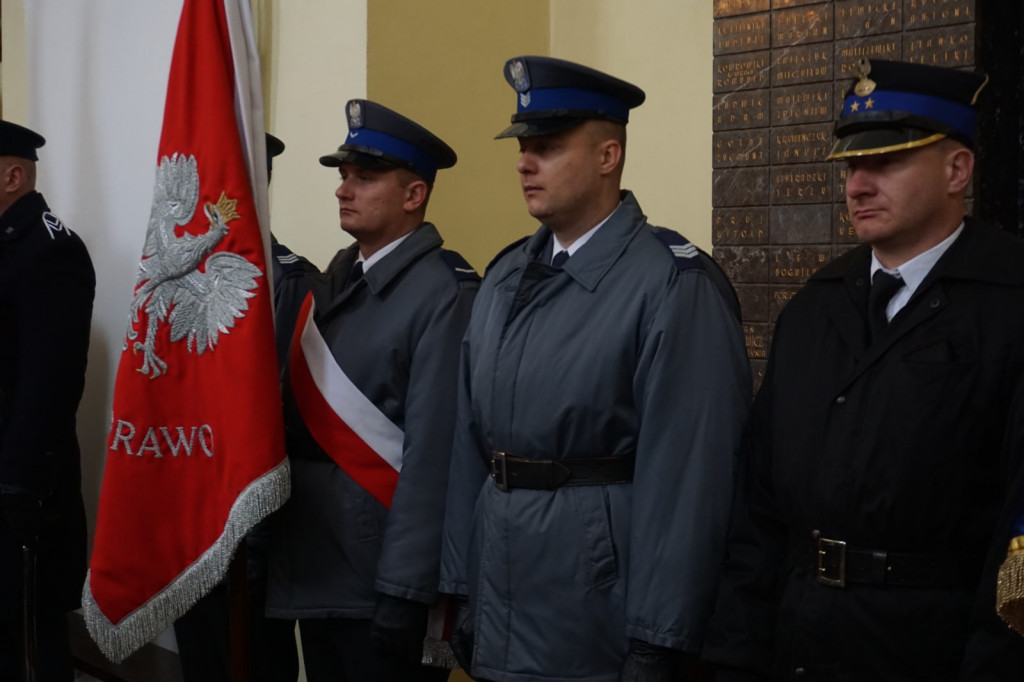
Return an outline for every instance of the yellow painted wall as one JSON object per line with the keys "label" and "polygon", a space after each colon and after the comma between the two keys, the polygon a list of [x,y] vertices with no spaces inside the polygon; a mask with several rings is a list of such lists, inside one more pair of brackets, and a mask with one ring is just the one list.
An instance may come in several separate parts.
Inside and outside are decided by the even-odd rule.
{"label": "yellow painted wall", "polygon": [[441,2],[421,2],[413,0],[368,0],[368,36],[367,97],[391,107],[427,127],[451,145],[460,157],[456,167],[439,172],[427,217],[439,227],[448,247],[461,252],[480,272],[500,248],[535,229],[537,224],[526,213],[514,167],[518,149],[515,141],[492,139],[506,126],[515,108],[515,94],[502,77],[503,62],[516,54],[548,54],[548,0],[519,0],[515,2],[481,2],[477,0],[445,0]]}
{"label": "yellow painted wall", "polygon": [[284,141],[287,150],[275,160],[270,191],[271,227],[278,239],[323,268],[338,249],[352,242],[339,228],[337,201],[333,194],[338,184],[337,170],[320,166],[319,156],[335,151],[348,133],[343,107],[348,100],[366,96],[366,0],[303,0],[294,3],[281,0],[257,0],[253,3],[258,45],[262,62],[266,129]]}
{"label": "yellow painted wall", "polygon": [[650,222],[680,231],[702,248],[711,251],[712,76],[712,1],[702,0],[551,0],[551,56],[582,62],[640,86],[648,94],[644,104],[632,112],[628,129],[627,158],[623,184],[634,191]]}

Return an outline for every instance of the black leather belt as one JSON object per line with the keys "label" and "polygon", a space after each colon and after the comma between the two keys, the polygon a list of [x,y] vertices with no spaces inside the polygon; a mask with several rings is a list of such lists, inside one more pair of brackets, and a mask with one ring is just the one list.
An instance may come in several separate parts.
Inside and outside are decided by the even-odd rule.
{"label": "black leather belt", "polygon": [[846,542],[822,537],[818,531],[813,531],[810,541],[795,541],[791,547],[791,555],[795,564],[812,570],[820,584],[832,587],[844,588],[849,583],[913,587],[944,587],[967,586],[977,582],[980,562],[971,562],[961,555],[942,555],[899,553],[850,547]]}
{"label": "black leather belt", "polygon": [[534,460],[511,456],[502,452],[494,452],[491,463],[491,475],[498,489],[504,491],[514,488],[553,490],[563,486],[598,485],[618,484],[632,482],[635,458],[631,456],[624,456],[554,460]]}

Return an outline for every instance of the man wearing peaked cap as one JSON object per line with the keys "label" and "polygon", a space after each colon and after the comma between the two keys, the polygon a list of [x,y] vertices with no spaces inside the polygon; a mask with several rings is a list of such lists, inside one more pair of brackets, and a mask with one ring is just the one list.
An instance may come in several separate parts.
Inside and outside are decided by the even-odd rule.
{"label": "man wearing peaked cap", "polygon": [[742,494],[736,497],[725,572],[704,656],[723,667],[717,679],[886,680],[1019,680],[1024,664],[1024,640],[999,621],[995,610],[997,570],[1010,542],[1024,479],[1024,315],[1024,243],[965,215],[964,198],[972,179],[977,105],[987,79],[982,74],[926,65],[863,60],[845,99],[832,156],[845,162],[847,209],[862,244],[819,270],[779,315],[764,380],[754,405]]}
{"label": "man wearing peaked cap", "polygon": [[504,76],[515,92],[517,110],[502,137],[518,137],[520,152],[517,168],[528,213],[542,226],[498,255],[486,273],[464,343],[461,391],[446,515],[441,589],[460,600],[451,646],[475,678],[500,681],[567,680],[650,682],[676,679],[695,662],[712,602],[724,544],[735,460],[751,394],[749,370],[734,292],[714,262],[678,233],[648,224],[633,193],[620,189],[629,111],[644,101],[644,91],[622,80],[566,60],[526,56],[508,60]]}
{"label": "man wearing peaked cap", "polygon": [[456,252],[444,250],[438,229],[423,220],[437,171],[455,165],[456,152],[427,129],[380,104],[359,99],[347,103],[348,134],[337,150],[320,158],[321,165],[338,168],[341,180],[336,192],[341,226],[356,242],[337,253],[323,274],[279,244],[273,253],[284,272],[275,288],[278,323],[293,324],[294,335],[283,369],[287,449],[292,465],[292,497],[278,517],[272,539],[267,609],[270,616],[299,620],[306,674],[309,682],[432,682],[446,679],[453,660],[442,635],[445,606],[437,597],[441,527],[453,427],[459,348],[480,278]]}
{"label": "man wearing peaked cap", "polygon": [[[86,532],[81,490],[80,453],[76,433],[76,411],[83,392],[95,281],[92,264],[84,242],[55,216],[36,187],[36,162],[45,138],[31,130],[7,121],[0,121],[0,680],[31,680],[70,682],[74,676],[68,645],[67,612],[79,607],[85,572]],[[34,619],[35,627],[22,627]]]}

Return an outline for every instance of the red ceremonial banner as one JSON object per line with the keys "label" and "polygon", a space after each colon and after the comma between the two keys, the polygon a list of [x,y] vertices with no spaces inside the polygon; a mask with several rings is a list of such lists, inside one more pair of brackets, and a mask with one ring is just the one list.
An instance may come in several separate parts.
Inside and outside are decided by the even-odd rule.
{"label": "red ceremonial banner", "polygon": [[244,0],[185,0],[172,58],[150,219],[130,310],[130,318],[116,379],[107,455],[91,563],[83,599],[89,631],[107,656],[118,662],[160,633],[225,576],[233,551],[248,531],[288,497],[289,475],[285,454],[268,269],[250,170],[254,164],[243,140],[263,137],[262,118],[246,139],[239,126],[246,117],[236,110],[236,86],[250,88],[252,80],[236,74],[231,38],[244,34],[252,44],[250,9]]}

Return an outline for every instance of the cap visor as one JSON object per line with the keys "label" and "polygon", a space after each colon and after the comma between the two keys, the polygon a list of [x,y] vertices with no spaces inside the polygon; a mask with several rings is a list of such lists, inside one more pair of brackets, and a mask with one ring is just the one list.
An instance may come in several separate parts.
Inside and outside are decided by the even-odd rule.
{"label": "cap visor", "polygon": [[531,137],[555,134],[569,129],[583,122],[584,118],[575,117],[571,118],[550,118],[516,122],[497,135],[494,139]]}
{"label": "cap visor", "polygon": [[947,137],[944,133],[912,128],[890,129],[879,128],[850,133],[837,140],[826,160],[833,160],[854,157],[883,154],[922,147]]}
{"label": "cap visor", "polygon": [[318,159],[321,165],[329,167],[338,167],[344,163],[352,164],[373,170],[386,170],[408,166],[408,164],[373,154],[369,154],[351,149],[343,148],[334,153],[322,156]]}

